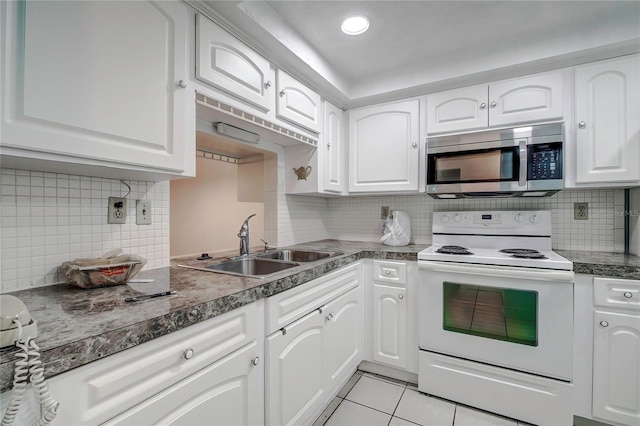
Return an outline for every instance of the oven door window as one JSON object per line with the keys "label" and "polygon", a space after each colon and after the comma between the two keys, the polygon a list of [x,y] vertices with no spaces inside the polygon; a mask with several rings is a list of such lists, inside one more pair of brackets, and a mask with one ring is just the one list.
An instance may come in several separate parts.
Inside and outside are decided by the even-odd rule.
{"label": "oven door window", "polygon": [[508,181],[517,181],[519,176],[519,156],[517,147],[503,147],[503,148],[434,154],[428,155],[428,184],[443,184]]}
{"label": "oven door window", "polygon": [[443,326],[444,330],[472,335],[530,346],[538,346],[538,324],[537,320],[538,302],[538,294],[534,291],[479,286],[457,283],[443,282]]}

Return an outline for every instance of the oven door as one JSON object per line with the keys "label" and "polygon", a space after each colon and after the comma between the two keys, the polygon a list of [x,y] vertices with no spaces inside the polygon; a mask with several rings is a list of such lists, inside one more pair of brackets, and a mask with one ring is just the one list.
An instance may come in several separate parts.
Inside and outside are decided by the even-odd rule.
{"label": "oven door", "polygon": [[419,312],[419,349],[566,381],[572,380],[573,292],[574,272],[565,271],[428,261],[420,261]]}

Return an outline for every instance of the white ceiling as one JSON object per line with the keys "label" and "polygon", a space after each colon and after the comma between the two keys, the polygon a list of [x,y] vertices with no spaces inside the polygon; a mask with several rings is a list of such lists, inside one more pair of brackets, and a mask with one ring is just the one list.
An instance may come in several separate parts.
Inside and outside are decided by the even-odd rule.
{"label": "white ceiling", "polygon": [[[255,48],[270,55],[269,59],[297,76],[339,104],[348,107],[468,84],[516,76],[608,57],[640,50],[640,1],[384,1],[329,1],[299,0],[203,1],[211,10]],[[360,36],[348,36],[340,32],[341,20],[353,14],[365,15],[371,19],[370,30]]]}

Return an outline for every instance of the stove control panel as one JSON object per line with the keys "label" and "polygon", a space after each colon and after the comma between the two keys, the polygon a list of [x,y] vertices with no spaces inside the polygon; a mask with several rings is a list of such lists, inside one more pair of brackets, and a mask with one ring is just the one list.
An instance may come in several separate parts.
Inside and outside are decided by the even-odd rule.
{"label": "stove control panel", "polygon": [[501,235],[519,235],[523,234],[530,235],[551,235],[551,213],[547,211],[474,211],[470,212],[433,212],[433,233],[470,234],[474,229],[481,233],[486,233],[489,228],[492,234]]}

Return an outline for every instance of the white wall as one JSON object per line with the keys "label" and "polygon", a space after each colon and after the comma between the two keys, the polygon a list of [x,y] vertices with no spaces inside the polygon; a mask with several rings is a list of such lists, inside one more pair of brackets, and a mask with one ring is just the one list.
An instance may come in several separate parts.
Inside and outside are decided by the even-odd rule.
{"label": "white wall", "polygon": [[[2,278],[0,292],[6,292],[57,283],[66,281],[57,269],[62,263],[80,257],[98,257],[111,248],[122,248],[124,253],[140,255],[147,260],[146,268],[169,265],[169,182],[126,181],[133,188],[128,197],[126,224],[112,225],[106,223],[108,196],[123,197],[128,189],[117,180],[92,177],[7,169],[2,169],[0,175],[1,180],[0,237]],[[135,225],[135,199],[149,200],[152,204],[152,225]]]}
{"label": "white wall", "polygon": [[[250,198],[240,199],[239,192],[250,195],[238,188],[241,181],[239,164],[220,160],[220,157],[198,151],[196,162],[196,178],[175,180],[170,183],[171,194],[170,239],[171,248],[170,253],[172,257],[198,254],[208,252],[212,257],[214,253],[237,249],[239,245],[238,231],[245,218],[252,214],[257,215],[249,221],[250,237],[250,245],[255,248],[261,245],[260,239],[264,238],[263,174],[261,164],[255,163],[253,168],[244,167],[254,180]],[[255,172],[260,171],[259,177]],[[245,201],[251,199],[258,201]]]}

